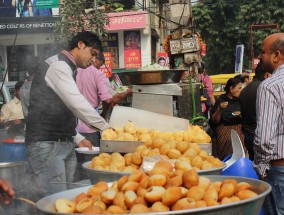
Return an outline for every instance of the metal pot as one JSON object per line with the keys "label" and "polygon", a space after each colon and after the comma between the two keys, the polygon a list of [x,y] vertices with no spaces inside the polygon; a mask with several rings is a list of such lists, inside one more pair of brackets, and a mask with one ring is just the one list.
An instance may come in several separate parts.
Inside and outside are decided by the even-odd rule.
{"label": "metal pot", "polygon": [[[147,215],[188,215],[186,214],[195,215],[216,215],[239,214],[243,214],[258,215],[263,203],[265,196],[271,192],[271,186],[267,183],[263,181],[247,178],[241,177],[237,177],[219,176],[209,175],[208,178],[212,181],[222,181],[226,179],[234,179],[240,182],[246,182],[254,186],[254,192],[258,193],[258,196],[248,199],[237,202],[202,208],[191,209],[175,211],[147,213]],[[86,186],[86,187],[69,190],[54,194],[44,198],[38,201],[36,205],[39,210],[48,215],[63,215],[63,213],[58,213],[54,207],[56,199],[65,198],[72,200],[79,194],[82,192],[86,192],[92,186]],[[72,215],[66,213],[64,215]]]}
{"label": "metal pot", "polygon": [[5,163],[0,163],[0,178],[2,178],[9,182],[16,192],[20,192],[24,189],[24,185],[25,167],[25,163],[23,162],[9,162]]}

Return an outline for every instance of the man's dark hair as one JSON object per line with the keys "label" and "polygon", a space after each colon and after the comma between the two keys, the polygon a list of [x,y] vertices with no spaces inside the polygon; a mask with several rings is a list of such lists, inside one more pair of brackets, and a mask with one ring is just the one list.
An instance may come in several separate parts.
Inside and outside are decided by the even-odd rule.
{"label": "man's dark hair", "polygon": [[284,40],[280,39],[275,40],[271,45],[271,48],[270,49],[272,53],[278,51],[280,51],[281,54],[284,55]]}
{"label": "man's dark hair", "polygon": [[97,34],[87,31],[83,31],[85,32],[78,32],[77,35],[74,36],[68,44],[68,49],[71,50],[77,47],[78,43],[79,42],[83,42],[86,46],[91,47],[98,50],[102,52],[103,48],[102,47],[102,43]]}
{"label": "man's dark hair", "polygon": [[15,85],[15,90],[19,90],[24,83],[24,81],[18,81]]}

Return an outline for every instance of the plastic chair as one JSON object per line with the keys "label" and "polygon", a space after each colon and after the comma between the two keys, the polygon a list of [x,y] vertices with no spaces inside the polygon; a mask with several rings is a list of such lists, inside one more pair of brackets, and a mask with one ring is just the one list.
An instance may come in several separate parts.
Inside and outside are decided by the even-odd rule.
{"label": "plastic chair", "polygon": [[245,153],[243,148],[242,143],[240,139],[238,134],[237,133],[234,129],[231,129],[231,137],[232,143],[233,153],[234,154],[230,155],[223,160],[226,164],[226,168],[224,168],[224,170],[228,169],[230,166],[234,164],[237,160],[241,158],[245,158]]}
{"label": "plastic chair", "polygon": [[233,154],[227,157],[223,160],[226,164],[226,168],[223,169],[222,174],[222,175],[233,176],[247,177],[250,178],[258,179],[257,175],[254,169],[253,170],[252,162],[247,158],[245,158],[245,153],[243,148],[242,143],[236,131],[232,129],[231,132],[232,145],[233,149]]}

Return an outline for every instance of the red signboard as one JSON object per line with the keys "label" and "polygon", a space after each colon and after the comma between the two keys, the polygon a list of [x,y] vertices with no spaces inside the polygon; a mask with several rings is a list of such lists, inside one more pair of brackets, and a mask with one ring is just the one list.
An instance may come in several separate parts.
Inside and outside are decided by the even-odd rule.
{"label": "red signboard", "polygon": [[105,29],[110,31],[115,30],[120,30],[137,29],[141,29],[146,28],[146,12],[144,11],[136,11],[134,12],[128,12],[114,13],[110,13],[108,14],[109,18],[109,25],[105,27]]}
{"label": "red signboard", "polygon": [[112,66],[111,53],[109,52],[103,52],[105,59],[105,64],[100,67],[100,70],[105,73],[107,77],[111,77],[112,75]]}
{"label": "red signboard", "polygon": [[125,68],[141,68],[141,51],[139,50],[124,50],[124,64]]}
{"label": "red signboard", "polygon": [[125,31],[124,34],[124,67],[127,68],[141,68],[141,46],[140,31]]}

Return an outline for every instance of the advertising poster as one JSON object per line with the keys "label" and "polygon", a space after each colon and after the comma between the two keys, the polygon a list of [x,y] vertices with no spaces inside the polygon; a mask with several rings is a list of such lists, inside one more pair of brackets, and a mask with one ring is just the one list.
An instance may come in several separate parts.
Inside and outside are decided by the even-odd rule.
{"label": "advertising poster", "polygon": [[162,65],[160,66],[165,66],[169,68],[170,68],[169,59],[168,53],[164,52],[158,52],[157,55],[157,64]]}
{"label": "advertising poster", "polygon": [[118,33],[109,33],[107,37],[102,41],[103,49],[104,47],[104,52],[109,52],[111,56],[112,66],[113,69],[119,68],[119,60],[118,43]]}
{"label": "advertising poster", "polygon": [[59,15],[59,0],[4,0],[0,1],[0,17],[33,17],[40,16],[45,17],[49,16],[50,17]]}
{"label": "advertising poster", "polygon": [[109,52],[103,52],[105,59],[105,64],[100,67],[100,70],[105,73],[105,74],[108,78],[112,76],[112,66],[111,53]]}
{"label": "advertising poster", "polygon": [[127,68],[141,68],[141,44],[140,31],[125,31],[124,34],[124,67]]}

